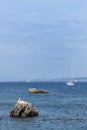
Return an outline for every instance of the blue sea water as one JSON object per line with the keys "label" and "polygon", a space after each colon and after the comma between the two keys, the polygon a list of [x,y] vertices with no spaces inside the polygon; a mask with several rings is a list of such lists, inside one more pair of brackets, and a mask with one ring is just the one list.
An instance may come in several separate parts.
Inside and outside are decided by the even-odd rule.
{"label": "blue sea water", "polygon": [[[85,82],[76,83],[75,86],[71,87],[67,86],[66,85],[63,81],[62,83],[56,82],[28,82],[30,83],[24,82],[1,82],[0,85],[0,130],[45,130],[87,130],[87,83]],[[13,118],[9,116],[10,112],[19,98],[19,97],[24,100],[32,103],[39,111],[39,115],[38,117],[24,118]],[[44,89],[48,91],[50,93],[46,94],[32,94],[28,93],[28,89],[32,87],[34,87],[40,89]]]}

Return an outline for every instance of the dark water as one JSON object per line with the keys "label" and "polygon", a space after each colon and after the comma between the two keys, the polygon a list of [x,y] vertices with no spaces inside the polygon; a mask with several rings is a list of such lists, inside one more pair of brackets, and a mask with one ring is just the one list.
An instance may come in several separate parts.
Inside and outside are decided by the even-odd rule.
{"label": "dark water", "polygon": [[[10,83],[0,83],[0,130],[45,130],[87,130],[87,83],[76,83],[74,87],[69,87],[65,85],[65,83],[20,83],[12,83],[8,82]],[[17,118],[11,118],[9,115],[9,114],[19,97],[26,101],[31,102],[39,111],[39,115],[38,117],[26,118],[21,118],[23,119]],[[30,88],[33,87],[41,89],[45,89],[50,92],[47,94],[30,94],[28,93],[28,89]]]}

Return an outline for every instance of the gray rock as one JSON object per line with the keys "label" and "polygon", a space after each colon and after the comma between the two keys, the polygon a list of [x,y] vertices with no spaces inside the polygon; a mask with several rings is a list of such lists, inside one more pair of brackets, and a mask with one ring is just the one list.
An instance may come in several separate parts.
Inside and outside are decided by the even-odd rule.
{"label": "gray rock", "polygon": [[40,90],[35,88],[30,88],[29,91],[29,93],[48,93],[48,91],[41,89]]}
{"label": "gray rock", "polygon": [[13,117],[29,117],[38,116],[38,112],[39,113],[37,109],[30,103],[20,100],[18,101],[17,102],[15,106],[11,112],[10,111],[10,116]]}

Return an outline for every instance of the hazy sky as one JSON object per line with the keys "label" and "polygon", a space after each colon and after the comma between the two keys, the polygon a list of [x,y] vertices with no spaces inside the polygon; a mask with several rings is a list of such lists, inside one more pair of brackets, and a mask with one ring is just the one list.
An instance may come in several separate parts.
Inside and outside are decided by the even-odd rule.
{"label": "hazy sky", "polygon": [[39,79],[49,79],[56,78],[67,77],[71,76],[71,71],[70,69],[72,64],[75,77],[80,76],[87,76],[87,0],[60,0],[62,1],[54,0],[14,0],[16,1],[8,0],[4,0],[0,2],[0,80],[16,80]]}

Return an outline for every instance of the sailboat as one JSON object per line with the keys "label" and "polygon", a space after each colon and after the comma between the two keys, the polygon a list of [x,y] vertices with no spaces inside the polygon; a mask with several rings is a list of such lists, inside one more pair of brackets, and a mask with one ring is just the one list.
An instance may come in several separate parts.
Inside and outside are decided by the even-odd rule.
{"label": "sailboat", "polygon": [[[74,82],[74,75],[73,78],[65,83],[67,84],[65,85],[70,86],[74,86],[75,85]],[[71,68],[71,70],[72,70],[72,69]],[[73,76],[73,73],[72,74]]]}
{"label": "sailboat", "polygon": [[74,82],[71,80],[69,81],[68,82],[67,80],[66,85],[70,86],[74,86]]}

